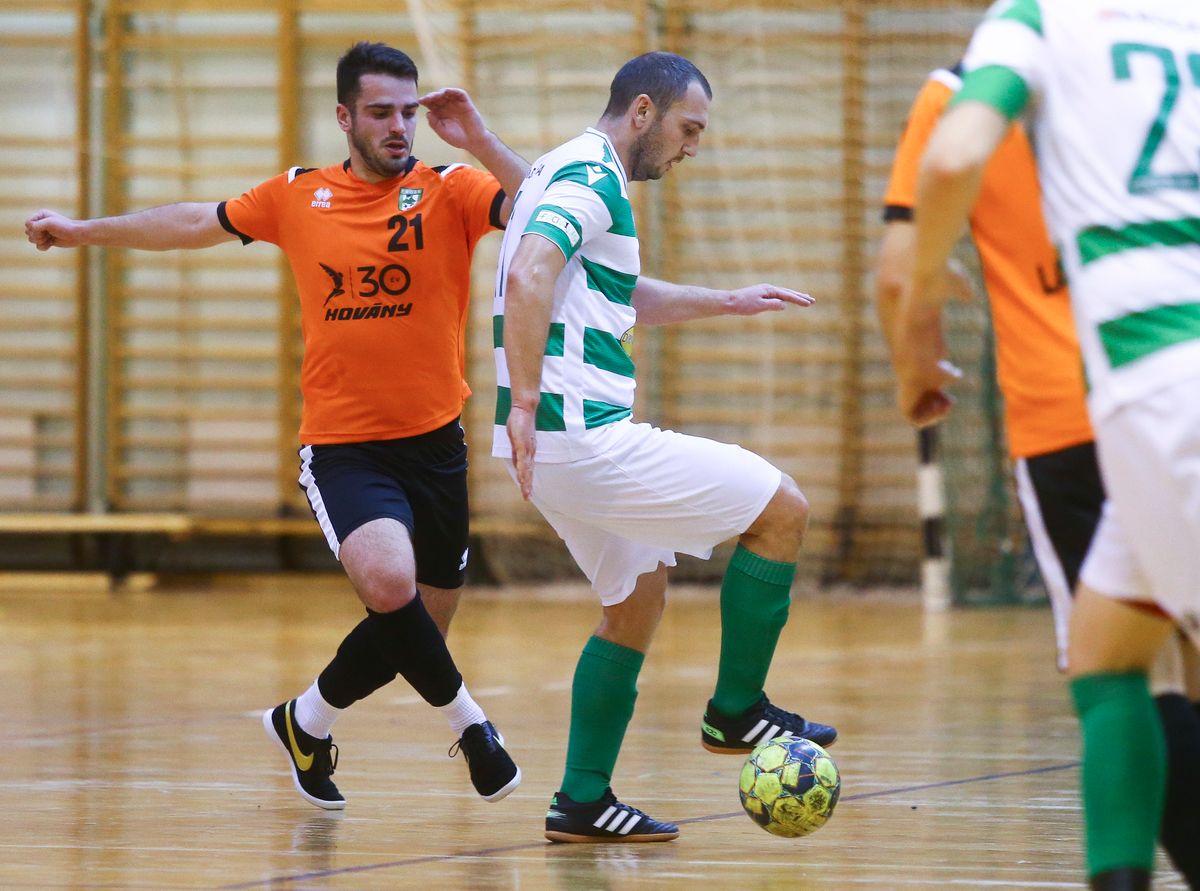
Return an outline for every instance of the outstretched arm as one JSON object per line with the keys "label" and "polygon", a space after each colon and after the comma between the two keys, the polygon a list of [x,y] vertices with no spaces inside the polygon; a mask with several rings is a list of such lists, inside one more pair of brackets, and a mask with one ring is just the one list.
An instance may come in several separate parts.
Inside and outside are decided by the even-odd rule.
{"label": "outstretched arm", "polygon": [[439,137],[452,146],[468,151],[496,177],[506,194],[506,200],[501,209],[501,221],[507,222],[514,198],[530,168],[529,164],[488,129],[470,97],[465,91],[457,88],[446,88],[425,95],[418,100],[428,111],[427,118],[429,125]]}
{"label": "outstretched arm", "polygon": [[526,234],[521,239],[506,276],[503,342],[511,390],[511,409],[507,425],[518,483],[523,497],[528,500],[532,494],[534,462],[536,450],[536,415],[540,399],[542,361],[548,336],[556,280],[566,264],[566,258],[556,245],[538,235]]}
{"label": "outstretched arm", "polygon": [[217,203],[178,203],[153,208],[121,216],[82,220],[71,219],[51,210],[39,210],[25,222],[26,238],[42,252],[54,247],[74,247],[96,245],[161,251],[165,250],[209,247],[236,237],[222,227],[217,214]]}
{"label": "outstretched arm", "polygon": [[769,284],[759,284],[731,291],[676,284],[639,276],[632,297],[638,323],[645,325],[660,325],[722,315],[754,315],[764,312],[777,312],[786,309],[789,304],[804,307],[814,303],[815,299],[806,294]]}

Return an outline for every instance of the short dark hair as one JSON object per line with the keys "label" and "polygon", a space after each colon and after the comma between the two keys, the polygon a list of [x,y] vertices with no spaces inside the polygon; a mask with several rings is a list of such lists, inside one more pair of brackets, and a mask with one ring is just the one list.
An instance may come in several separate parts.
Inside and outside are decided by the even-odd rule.
{"label": "short dark hair", "polygon": [[360,41],[352,46],[340,59],[337,65],[336,81],[338,103],[352,108],[360,90],[360,77],[365,74],[385,74],[400,79],[411,79],[415,85],[418,81],[418,70],[412,59],[406,53],[385,44]]}
{"label": "short dark hair", "polygon": [[631,59],[622,66],[611,83],[609,101],[604,113],[605,117],[622,115],[638,95],[646,94],[660,111],[664,111],[685,95],[690,84],[694,81],[699,82],[708,98],[712,99],[712,90],[706,78],[694,64],[684,57],[668,52],[650,52]]}

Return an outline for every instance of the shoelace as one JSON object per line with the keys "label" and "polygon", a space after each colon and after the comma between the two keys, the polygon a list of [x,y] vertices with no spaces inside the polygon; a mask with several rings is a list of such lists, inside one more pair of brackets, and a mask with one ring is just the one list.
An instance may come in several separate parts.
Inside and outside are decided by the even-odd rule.
{"label": "shoelace", "polygon": [[784,726],[794,720],[803,725],[808,723],[803,717],[796,713],[786,711],[768,702],[763,713],[766,720]]}
{"label": "shoelace", "polygon": [[315,762],[313,769],[321,769],[324,774],[331,776],[335,771],[337,766],[339,753],[337,745],[331,741],[327,749],[323,747],[319,747],[314,753]]}
{"label": "shoelace", "polygon": [[[464,735],[451,745],[447,752],[448,758],[454,758],[461,751],[469,762],[469,757],[463,748],[463,740],[465,737],[465,731]],[[499,745],[500,741],[497,734],[491,734],[485,733],[484,737],[484,741]]]}
{"label": "shoelace", "polygon": [[646,813],[636,808],[617,802],[618,807],[627,811],[634,815],[638,815],[649,820],[651,820]]}

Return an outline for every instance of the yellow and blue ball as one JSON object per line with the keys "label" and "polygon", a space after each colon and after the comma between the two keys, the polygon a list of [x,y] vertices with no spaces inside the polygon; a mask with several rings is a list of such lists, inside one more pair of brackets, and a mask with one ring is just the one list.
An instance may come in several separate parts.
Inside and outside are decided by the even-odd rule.
{"label": "yellow and blue ball", "polygon": [[788,838],[808,835],[823,826],[832,814],[840,793],[840,776],[836,764],[821,746],[804,739],[780,737],[761,744],[748,756],[740,774],[739,793],[743,807],[752,820],[772,834]]}

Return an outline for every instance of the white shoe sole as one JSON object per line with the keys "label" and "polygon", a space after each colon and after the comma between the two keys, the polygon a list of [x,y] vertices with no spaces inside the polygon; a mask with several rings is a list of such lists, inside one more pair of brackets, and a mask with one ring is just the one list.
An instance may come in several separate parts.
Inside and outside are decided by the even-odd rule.
{"label": "white shoe sole", "polygon": [[488,796],[481,796],[486,802],[495,802],[504,798],[520,785],[522,778],[522,773],[519,767],[517,767],[515,776],[511,781],[496,792]]}
{"label": "white shoe sole", "polygon": [[[321,809],[329,811],[339,811],[345,809],[345,801],[324,801],[313,796],[304,790],[300,783],[296,768],[289,750],[274,728],[272,717],[274,709],[270,708],[263,713],[262,723],[268,736],[282,751],[287,760],[295,789],[309,803]],[[516,783],[520,780],[519,769]],[[502,793],[507,795],[509,790]]]}

